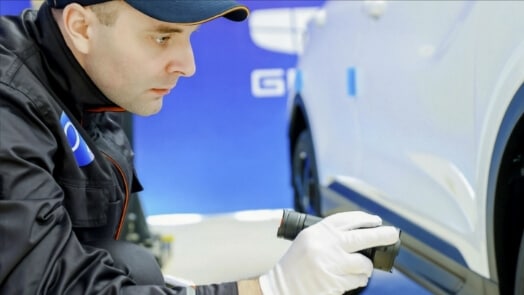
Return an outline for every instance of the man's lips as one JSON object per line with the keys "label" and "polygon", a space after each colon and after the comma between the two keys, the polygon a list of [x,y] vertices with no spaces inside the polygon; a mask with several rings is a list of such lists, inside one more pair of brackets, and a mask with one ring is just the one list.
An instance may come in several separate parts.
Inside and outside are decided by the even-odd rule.
{"label": "man's lips", "polygon": [[158,95],[162,95],[163,96],[169,94],[171,90],[171,88],[152,88],[151,91],[156,94]]}

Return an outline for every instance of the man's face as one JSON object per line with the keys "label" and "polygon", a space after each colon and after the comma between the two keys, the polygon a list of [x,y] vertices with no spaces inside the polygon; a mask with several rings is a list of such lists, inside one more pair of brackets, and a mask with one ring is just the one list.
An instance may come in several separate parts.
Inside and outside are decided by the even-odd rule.
{"label": "man's face", "polygon": [[187,25],[162,22],[149,17],[141,13],[122,1],[117,4],[121,6],[116,21],[113,25],[105,25],[96,23],[90,27],[89,51],[83,58],[83,67],[94,82],[105,95],[116,104],[129,111],[141,115],[149,115],[157,113],[161,109],[163,98],[175,87],[179,77],[183,76],[188,77],[193,75],[195,71],[194,57],[190,42],[190,35],[197,29],[198,25]]}

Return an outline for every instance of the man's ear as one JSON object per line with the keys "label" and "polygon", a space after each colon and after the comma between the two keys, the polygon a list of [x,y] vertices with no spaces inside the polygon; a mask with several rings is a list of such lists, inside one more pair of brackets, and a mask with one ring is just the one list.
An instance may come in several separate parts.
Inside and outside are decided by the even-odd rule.
{"label": "man's ear", "polygon": [[74,46],[71,49],[83,54],[87,54],[89,52],[90,34],[91,27],[94,15],[92,11],[76,3],[73,3],[66,6],[63,10],[62,17],[62,21],[64,32],[67,35],[70,42],[70,46]]}

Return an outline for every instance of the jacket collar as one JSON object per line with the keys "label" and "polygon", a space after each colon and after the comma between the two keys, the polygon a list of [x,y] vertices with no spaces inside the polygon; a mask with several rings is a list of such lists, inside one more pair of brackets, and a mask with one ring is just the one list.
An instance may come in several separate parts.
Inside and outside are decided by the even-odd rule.
{"label": "jacket collar", "polygon": [[51,9],[46,3],[43,3],[40,9],[36,20],[37,26],[41,30],[35,37],[41,48],[44,53],[44,59],[47,64],[47,73],[53,89],[59,97],[76,115],[80,115],[85,111],[91,109],[116,109],[121,110],[112,102],[99,90],[80,65],[66,44],[57,24],[52,16]]}

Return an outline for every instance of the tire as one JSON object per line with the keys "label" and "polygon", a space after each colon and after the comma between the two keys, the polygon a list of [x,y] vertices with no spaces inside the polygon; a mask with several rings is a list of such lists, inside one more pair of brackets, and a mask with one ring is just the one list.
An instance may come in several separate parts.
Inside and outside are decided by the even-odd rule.
{"label": "tire", "polygon": [[515,285],[514,294],[516,295],[520,295],[524,294],[524,234],[523,234],[521,239],[519,253],[517,261],[517,265],[515,279]]}
{"label": "tire", "polygon": [[511,242],[514,249],[512,257],[516,257],[516,262],[514,270],[515,274],[514,282],[513,283],[515,295],[524,295],[524,221],[522,217],[521,211],[524,205],[524,201],[522,199],[524,192],[524,156],[520,151],[513,159],[514,166],[512,176],[509,182],[510,186],[511,201],[509,205],[512,209],[510,214],[514,217],[510,220],[512,236]]}
{"label": "tire", "polygon": [[503,157],[499,175],[497,195],[498,208],[495,221],[499,222],[495,237],[496,246],[498,249],[496,256],[499,280],[499,288],[500,294],[507,294],[524,295],[524,242],[523,238],[524,226],[524,219],[521,212],[524,205],[524,200],[522,197],[524,194],[524,154],[522,151],[522,144],[520,140],[524,134],[522,131],[515,131],[509,140]]}
{"label": "tire", "polygon": [[294,207],[296,211],[314,215],[321,216],[320,193],[317,170],[316,162],[311,135],[308,129],[306,129],[301,131],[295,142],[295,146],[292,157],[292,181],[294,193]]}

